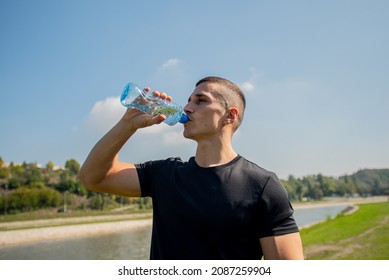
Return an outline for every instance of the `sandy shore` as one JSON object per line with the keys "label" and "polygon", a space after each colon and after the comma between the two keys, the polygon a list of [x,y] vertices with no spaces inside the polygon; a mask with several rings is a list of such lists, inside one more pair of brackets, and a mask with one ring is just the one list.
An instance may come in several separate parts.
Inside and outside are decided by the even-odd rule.
{"label": "sandy shore", "polygon": [[377,197],[355,198],[335,198],[327,200],[320,201],[314,202],[304,202],[292,203],[294,209],[315,208],[319,208],[329,206],[345,205],[349,205],[351,206],[357,204],[359,204],[381,202],[389,201],[389,197],[385,196],[377,196]]}
{"label": "sandy shore", "polygon": [[135,220],[92,223],[75,225],[53,226],[37,228],[2,231],[0,233],[0,248],[5,246],[26,244],[49,240],[86,237],[90,236],[107,234],[130,230],[138,230],[147,227],[151,227],[152,221],[151,219],[139,219]]}
{"label": "sandy shore", "polygon": [[[133,215],[122,215],[120,221],[111,221],[118,218],[118,216],[68,218],[45,220],[26,221],[20,222],[0,223],[0,227],[3,229],[0,233],[0,247],[32,243],[49,240],[84,237],[97,235],[108,234],[122,231],[135,230],[141,229],[147,227],[151,228],[152,220],[144,215],[135,216]],[[335,199],[326,201],[310,203],[310,202],[292,204],[295,209],[320,207],[338,205],[348,205],[352,206],[356,204],[377,202],[388,201],[389,197],[375,197],[371,198],[361,198]],[[38,226],[38,228],[27,228]],[[62,225],[67,223],[72,225]]]}

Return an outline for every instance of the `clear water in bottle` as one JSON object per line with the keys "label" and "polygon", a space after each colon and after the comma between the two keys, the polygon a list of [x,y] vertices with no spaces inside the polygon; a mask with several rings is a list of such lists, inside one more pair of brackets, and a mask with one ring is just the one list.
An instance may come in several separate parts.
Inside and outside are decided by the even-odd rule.
{"label": "clear water in bottle", "polygon": [[169,125],[175,125],[177,122],[184,123],[188,121],[187,115],[183,112],[183,108],[177,104],[158,97],[152,95],[147,92],[136,85],[132,83],[128,83],[125,87],[122,93],[120,100],[123,106],[132,108],[137,109],[154,117],[160,114],[164,114],[167,118],[163,121]]}

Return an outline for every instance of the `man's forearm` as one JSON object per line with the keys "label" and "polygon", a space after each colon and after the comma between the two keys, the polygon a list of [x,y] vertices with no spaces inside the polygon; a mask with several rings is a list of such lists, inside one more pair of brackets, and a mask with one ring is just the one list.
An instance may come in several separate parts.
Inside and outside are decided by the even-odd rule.
{"label": "man's forearm", "polygon": [[101,182],[109,173],[114,168],[114,164],[118,161],[118,153],[127,141],[136,131],[136,129],[128,125],[125,121],[121,120],[105,135],[100,139],[92,149],[81,168],[79,174],[79,179],[87,188],[91,188]]}

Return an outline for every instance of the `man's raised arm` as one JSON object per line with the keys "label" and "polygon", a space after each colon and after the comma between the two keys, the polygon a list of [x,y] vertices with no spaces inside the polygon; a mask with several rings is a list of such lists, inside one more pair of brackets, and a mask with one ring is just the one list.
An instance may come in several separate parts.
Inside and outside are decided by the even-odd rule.
{"label": "man's raised arm", "polygon": [[[131,163],[118,162],[118,153],[130,137],[135,133],[137,129],[142,128],[163,122],[166,118],[163,114],[153,118],[146,114],[134,109],[127,109],[126,113],[118,123],[105,135],[98,141],[89,154],[82,166],[79,173],[79,179],[86,188],[93,191],[110,193],[125,196],[141,196],[140,185],[135,165]],[[170,96],[162,95],[155,91],[153,95],[160,96],[168,100],[172,100]]]}

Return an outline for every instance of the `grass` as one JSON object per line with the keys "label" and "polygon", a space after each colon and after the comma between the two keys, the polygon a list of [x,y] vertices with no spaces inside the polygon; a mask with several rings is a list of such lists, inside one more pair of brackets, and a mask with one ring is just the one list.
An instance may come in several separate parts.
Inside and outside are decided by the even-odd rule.
{"label": "grass", "polygon": [[389,259],[389,202],[382,202],[380,203],[360,204],[357,211],[349,215],[340,214],[335,218],[302,230],[301,235],[303,242],[305,255],[307,259],[346,259],[369,260]]}

